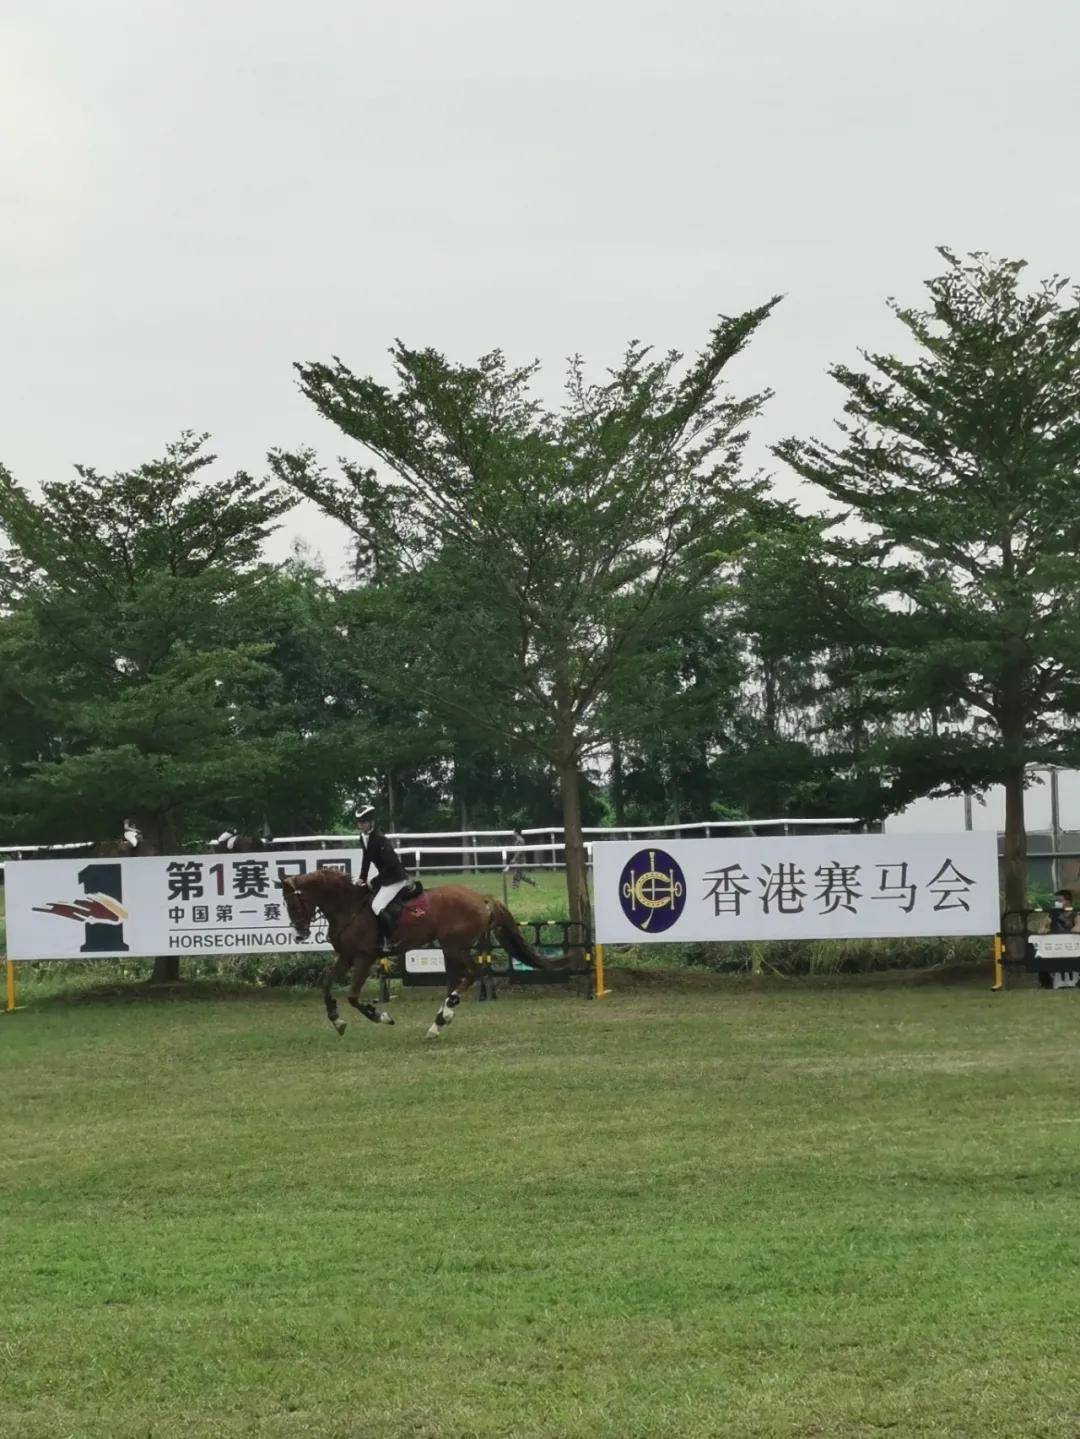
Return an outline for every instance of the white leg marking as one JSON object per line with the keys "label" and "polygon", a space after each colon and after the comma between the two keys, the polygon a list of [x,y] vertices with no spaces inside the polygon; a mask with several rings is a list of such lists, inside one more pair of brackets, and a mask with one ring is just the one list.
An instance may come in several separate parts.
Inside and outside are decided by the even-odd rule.
{"label": "white leg marking", "polygon": [[454,990],[440,1006],[437,1012],[435,1021],[427,1032],[428,1037],[436,1037],[442,1029],[446,1027],[453,1019],[455,1006],[460,1002],[460,995]]}

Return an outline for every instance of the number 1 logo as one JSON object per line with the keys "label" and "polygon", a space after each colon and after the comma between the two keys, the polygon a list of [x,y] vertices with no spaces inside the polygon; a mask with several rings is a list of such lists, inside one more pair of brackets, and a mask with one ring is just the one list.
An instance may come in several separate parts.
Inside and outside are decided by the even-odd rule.
{"label": "number 1 logo", "polygon": [[[123,898],[123,877],[122,866],[118,863],[89,865],[79,872],[78,879],[86,896],[107,895],[121,905]],[[86,922],[85,927],[85,941],[79,951],[84,953],[126,952],[129,946],[124,942],[123,924]]]}

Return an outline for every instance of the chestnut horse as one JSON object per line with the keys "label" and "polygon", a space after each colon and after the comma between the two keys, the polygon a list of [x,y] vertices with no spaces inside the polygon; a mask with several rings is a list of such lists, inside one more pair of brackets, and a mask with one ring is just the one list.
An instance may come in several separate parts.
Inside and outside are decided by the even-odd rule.
{"label": "chestnut horse", "polygon": [[[425,892],[421,898],[406,903],[395,925],[394,941],[397,952],[438,943],[442,947],[447,979],[447,993],[427,1034],[434,1038],[450,1023],[462,996],[479,974],[474,952],[484,952],[494,936],[512,957],[532,967],[547,970],[563,968],[566,958],[548,959],[536,952],[526,941],[509,910],[501,903],[462,886],[444,885]],[[278,880],[293,927],[299,940],[307,939],[317,911],[327,919],[329,940],[337,957],[324,969],[321,984],[327,1015],[339,1035],[346,1031],[331,988],[351,974],[347,1002],[372,1022],[393,1023],[389,1013],[359,999],[361,989],[380,951],[379,924],[371,909],[371,892],[366,884],[354,883],[339,870],[324,869]]]}

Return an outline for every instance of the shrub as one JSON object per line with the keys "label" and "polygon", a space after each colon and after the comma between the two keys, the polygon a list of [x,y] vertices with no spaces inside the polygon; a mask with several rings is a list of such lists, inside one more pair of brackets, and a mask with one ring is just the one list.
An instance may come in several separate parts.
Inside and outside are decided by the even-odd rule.
{"label": "shrub", "polygon": [[708,943],[668,944],[661,946],[613,948],[606,951],[610,964],[644,968],[689,967],[729,973],[770,972],[789,975],[864,973],[884,970],[929,968],[949,964],[986,962],[990,956],[988,940],[981,938],[929,938],[867,939],[716,944]]}

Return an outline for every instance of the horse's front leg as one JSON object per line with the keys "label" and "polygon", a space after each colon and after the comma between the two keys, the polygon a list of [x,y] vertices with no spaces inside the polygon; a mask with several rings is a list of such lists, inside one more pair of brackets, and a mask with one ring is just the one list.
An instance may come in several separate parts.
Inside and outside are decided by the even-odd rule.
{"label": "horse's front leg", "polygon": [[347,996],[349,1004],[371,1021],[378,1023],[393,1024],[394,1020],[387,1011],[379,1009],[370,1002],[360,1002],[359,995],[371,969],[376,956],[372,953],[358,955],[352,967],[352,979]]}
{"label": "horse's front leg", "polygon": [[321,985],[327,1016],[339,1036],[343,1035],[346,1029],[346,1023],[340,1019],[337,1002],[333,992],[333,986],[344,982],[348,971],[348,966],[342,957],[335,954],[334,958],[326,966],[322,974]]}
{"label": "horse's front leg", "polygon": [[437,1037],[453,1019],[455,1011],[465,993],[477,977],[477,968],[468,950],[455,950],[448,948],[444,941],[444,961],[447,974],[448,992],[437,1012],[434,1020],[427,1032],[427,1037]]}

